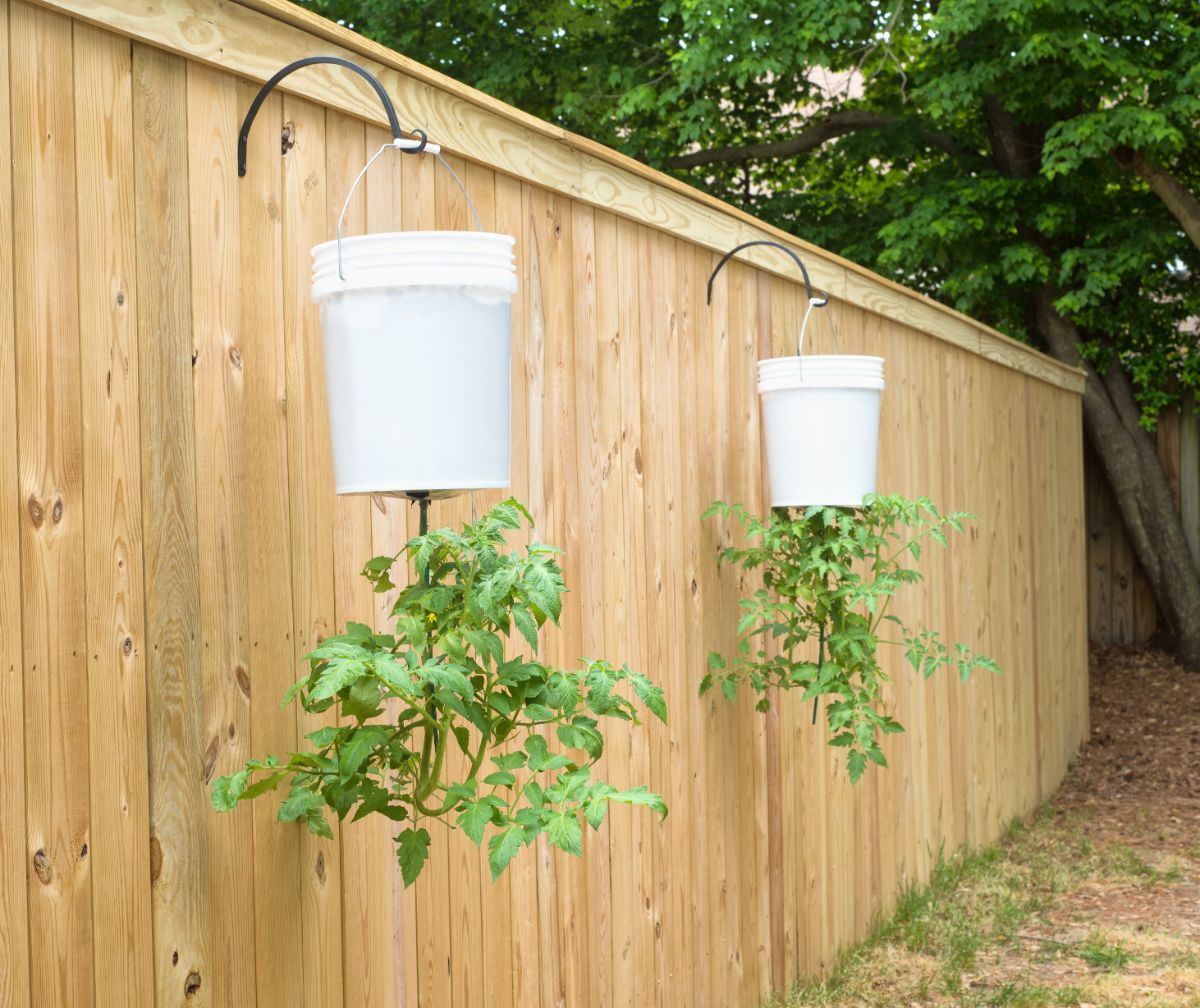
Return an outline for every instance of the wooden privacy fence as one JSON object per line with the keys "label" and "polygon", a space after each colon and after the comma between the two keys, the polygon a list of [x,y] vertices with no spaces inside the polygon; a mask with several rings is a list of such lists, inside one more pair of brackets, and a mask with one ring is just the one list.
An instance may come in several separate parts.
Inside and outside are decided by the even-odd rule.
{"label": "wooden privacy fence", "polygon": [[[732,647],[739,585],[714,559],[728,530],[697,516],[715,498],[764,507],[754,360],[792,347],[804,301],[786,256],[758,248],[725,271],[707,307],[703,285],[720,252],[748,238],[786,236],[624,158],[535,121],[277,0],[0,0],[0,396],[0,1007],[107,1006],[747,1006],[799,976],[827,969],[838,947],[864,934],[906,881],[924,879],[940,850],[988,841],[1055,786],[1087,728],[1080,375],[967,319],[792,238],[832,301],[844,351],[885,355],[880,489],[929,496],[980,517],[951,553],[928,556],[929,589],[901,599],[908,613],[999,659],[1005,676],[923,684],[897,669],[892,705],[909,732],[888,739],[890,767],[853,788],[803,703],[782,697],[768,716],[695,693],[708,649]],[[328,237],[354,173],[386,137],[366,84],[327,66],[293,76],[260,115],[244,181],[235,174],[236,127],[258,83],[289,60],[325,52],[356,57],[381,76],[404,119],[446,146],[488,227],[516,235],[520,289],[513,308],[514,493],[532,505],[539,537],[564,547],[570,587],[562,630],[545,641],[558,662],[599,654],[646,671],[667,689],[671,721],[611,737],[603,772],[618,784],[644,782],[665,794],[672,813],[662,825],[640,810],[615,810],[578,861],[539,845],[492,885],[481,853],[462,837],[436,834],[432,862],[412,891],[398,888],[387,824],[358,822],[327,843],[275,820],[267,801],[220,816],[209,810],[207,783],[252,755],[286,751],[319,721],[278,704],[305,650],[350,618],[383,623],[383,603],[356,574],[365,557],[397,550],[416,524],[403,503],[333,495],[317,320],[308,293],[311,245]],[[354,230],[465,227],[463,198],[428,158],[381,160],[352,212]],[[434,505],[433,521],[457,524],[495,499],[482,493]]]}
{"label": "wooden privacy fence", "polygon": [[[1088,600],[1088,637],[1096,644],[1144,644],[1159,630],[1160,615],[1151,586],[1136,558],[1130,538],[1098,458],[1089,447],[1085,452],[1085,506],[1087,533]],[[1155,435],[1159,454],[1170,482],[1193,561],[1200,570],[1200,415],[1194,395],[1188,395],[1180,406],[1167,411],[1160,417]]]}

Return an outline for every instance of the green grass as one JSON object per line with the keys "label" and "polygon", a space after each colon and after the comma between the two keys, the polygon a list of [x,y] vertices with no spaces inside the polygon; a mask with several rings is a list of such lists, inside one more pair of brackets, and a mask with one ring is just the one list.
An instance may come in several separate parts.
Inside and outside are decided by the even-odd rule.
{"label": "green grass", "polygon": [[1131,962],[1133,958],[1121,944],[1110,944],[1094,934],[1075,948],[1074,955],[1096,968],[1111,971],[1121,970]]}
{"label": "green grass", "polygon": [[848,1008],[855,1005],[870,1008],[933,1004],[969,1008],[1033,1008],[1087,1004],[1116,1008],[1122,1003],[1092,989],[1106,977],[1118,977],[1124,971],[1162,968],[1196,969],[1192,954],[1181,951],[1166,958],[1139,956],[1116,936],[1094,931],[1081,941],[1077,925],[1055,937],[1051,917],[1046,916],[1065,894],[1085,883],[1143,887],[1169,885],[1183,878],[1181,867],[1156,868],[1128,846],[1112,845],[1098,849],[1083,832],[1085,819],[1062,815],[1045,806],[1029,825],[1014,821],[1002,841],[977,853],[960,853],[939,857],[926,884],[905,888],[891,913],[865,941],[844,952],[829,977],[802,985],[763,1008]]}

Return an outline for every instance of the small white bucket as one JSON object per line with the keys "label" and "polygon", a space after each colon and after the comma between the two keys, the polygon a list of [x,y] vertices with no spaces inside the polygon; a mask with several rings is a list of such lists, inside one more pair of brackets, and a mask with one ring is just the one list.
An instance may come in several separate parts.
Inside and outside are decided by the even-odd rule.
{"label": "small white bucket", "polygon": [[336,239],[313,248],[313,300],[320,305],[336,488],[338,494],[428,492],[439,496],[461,490],[506,487],[510,484],[510,299],[516,288],[512,236],[490,233],[456,231],[384,233],[342,239],[340,258]]}
{"label": "small white bucket", "polygon": [[864,496],[875,492],[877,470],[880,398],[884,386],[882,357],[839,355],[812,355],[768,359],[758,362],[758,388],[761,396],[771,507],[791,507],[817,505],[860,507]]}

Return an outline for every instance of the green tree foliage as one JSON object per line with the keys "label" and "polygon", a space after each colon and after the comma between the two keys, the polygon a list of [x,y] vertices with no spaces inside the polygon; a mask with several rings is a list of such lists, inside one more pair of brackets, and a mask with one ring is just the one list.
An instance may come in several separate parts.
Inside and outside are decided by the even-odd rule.
{"label": "green tree foliage", "polygon": [[307,0],[315,9],[541,117],[600,140],[721,196],[794,233],[925,293],[1089,371],[1085,419],[1135,547],[1186,661],[1200,668],[1200,587],[1161,466],[1144,428],[1185,389],[1200,387],[1196,330],[1184,324],[1200,314],[1200,8],[1196,0],[460,0],[453,4],[382,0]]}
{"label": "green tree foliage", "polygon": [[[394,633],[378,633],[356,622],[308,654],[309,673],[288,692],[311,714],[337,710],[338,723],[307,734],[310,750],[249,761],[242,770],[213,782],[212,802],[219,812],[288,784],[277,818],[302,822],[317,835],[332,836],[326,813],[356,820],[372,813],[397,823],[396,854],[406,886],[414,883],[428,858],[431,836],[423,823],[433,819],[461,829],[478,846],[490,829],[489,864],[495,878],[523,846],[545,833],[550,844],[575,855],[582,855],[582,821],[598,830],[610,802],[647,806],[665,817],[663,799],[640,786],[624,790],[593,778],[590,771],[603,752],[602,718],[638,723],[638,712],[629,692],[656,718],[667,719],[662,691],[641,674],[590,659],[578,670],[558,670],[537,660],[540,628],[558,620],[565,588],[554,548],[536,544],[523,551],[507,550],[504,538],[529,512],[510,499],[461,530],[437,529],[411,540],[399,555],[369,560],[363,572],[378,593],[394,589],[390,574],[405,552],[429,575],[402,589],[393,608]],[[451,778],[446,756],[453,747],[464,754],[462,779]],[[523,641],[529,656],[510,645]]]}

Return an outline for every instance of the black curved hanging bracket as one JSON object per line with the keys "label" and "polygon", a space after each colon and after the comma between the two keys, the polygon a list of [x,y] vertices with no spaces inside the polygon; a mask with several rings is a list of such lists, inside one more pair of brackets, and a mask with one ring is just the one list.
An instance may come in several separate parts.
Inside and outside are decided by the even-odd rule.
{"label": "black curved hanging bracket", "polygon": [[405,140],[393,103],[377,78],[361,66],[343,58],[334,56],[314,56],[295,61],[282,68],[265,83],[255,97],[241,125],[238,141],[238,177],[245,176],[247,169],[247,148],[250,129],[259,110],[268,95],[280,81],[295,71],[315,64],[332,64],[352,70],[367,80],[382,103],[393,138],[393,145],[405,153],[420,153],[426,149],[428,141],[424,131],[418,129],[410,131],[418,140]]}
{"label": "black curved hanging bracket", "polygon": [[744,249],[754,246],[770,246],[781,250],[791,257],[799,268],[803,277],[807,298],[811,307],[823,307],[828,303],[829,297],[828,293],[823,291],[819,292],[819,296],[815,295],[808,272],[801,259],[791,248],[778,242],[767,240],[755,240],[743,243],[726,252],[717,265],[710,276],[707,286],[707,303],[711,305],[712,289],[713,283],[718,273],[735,254]]}

